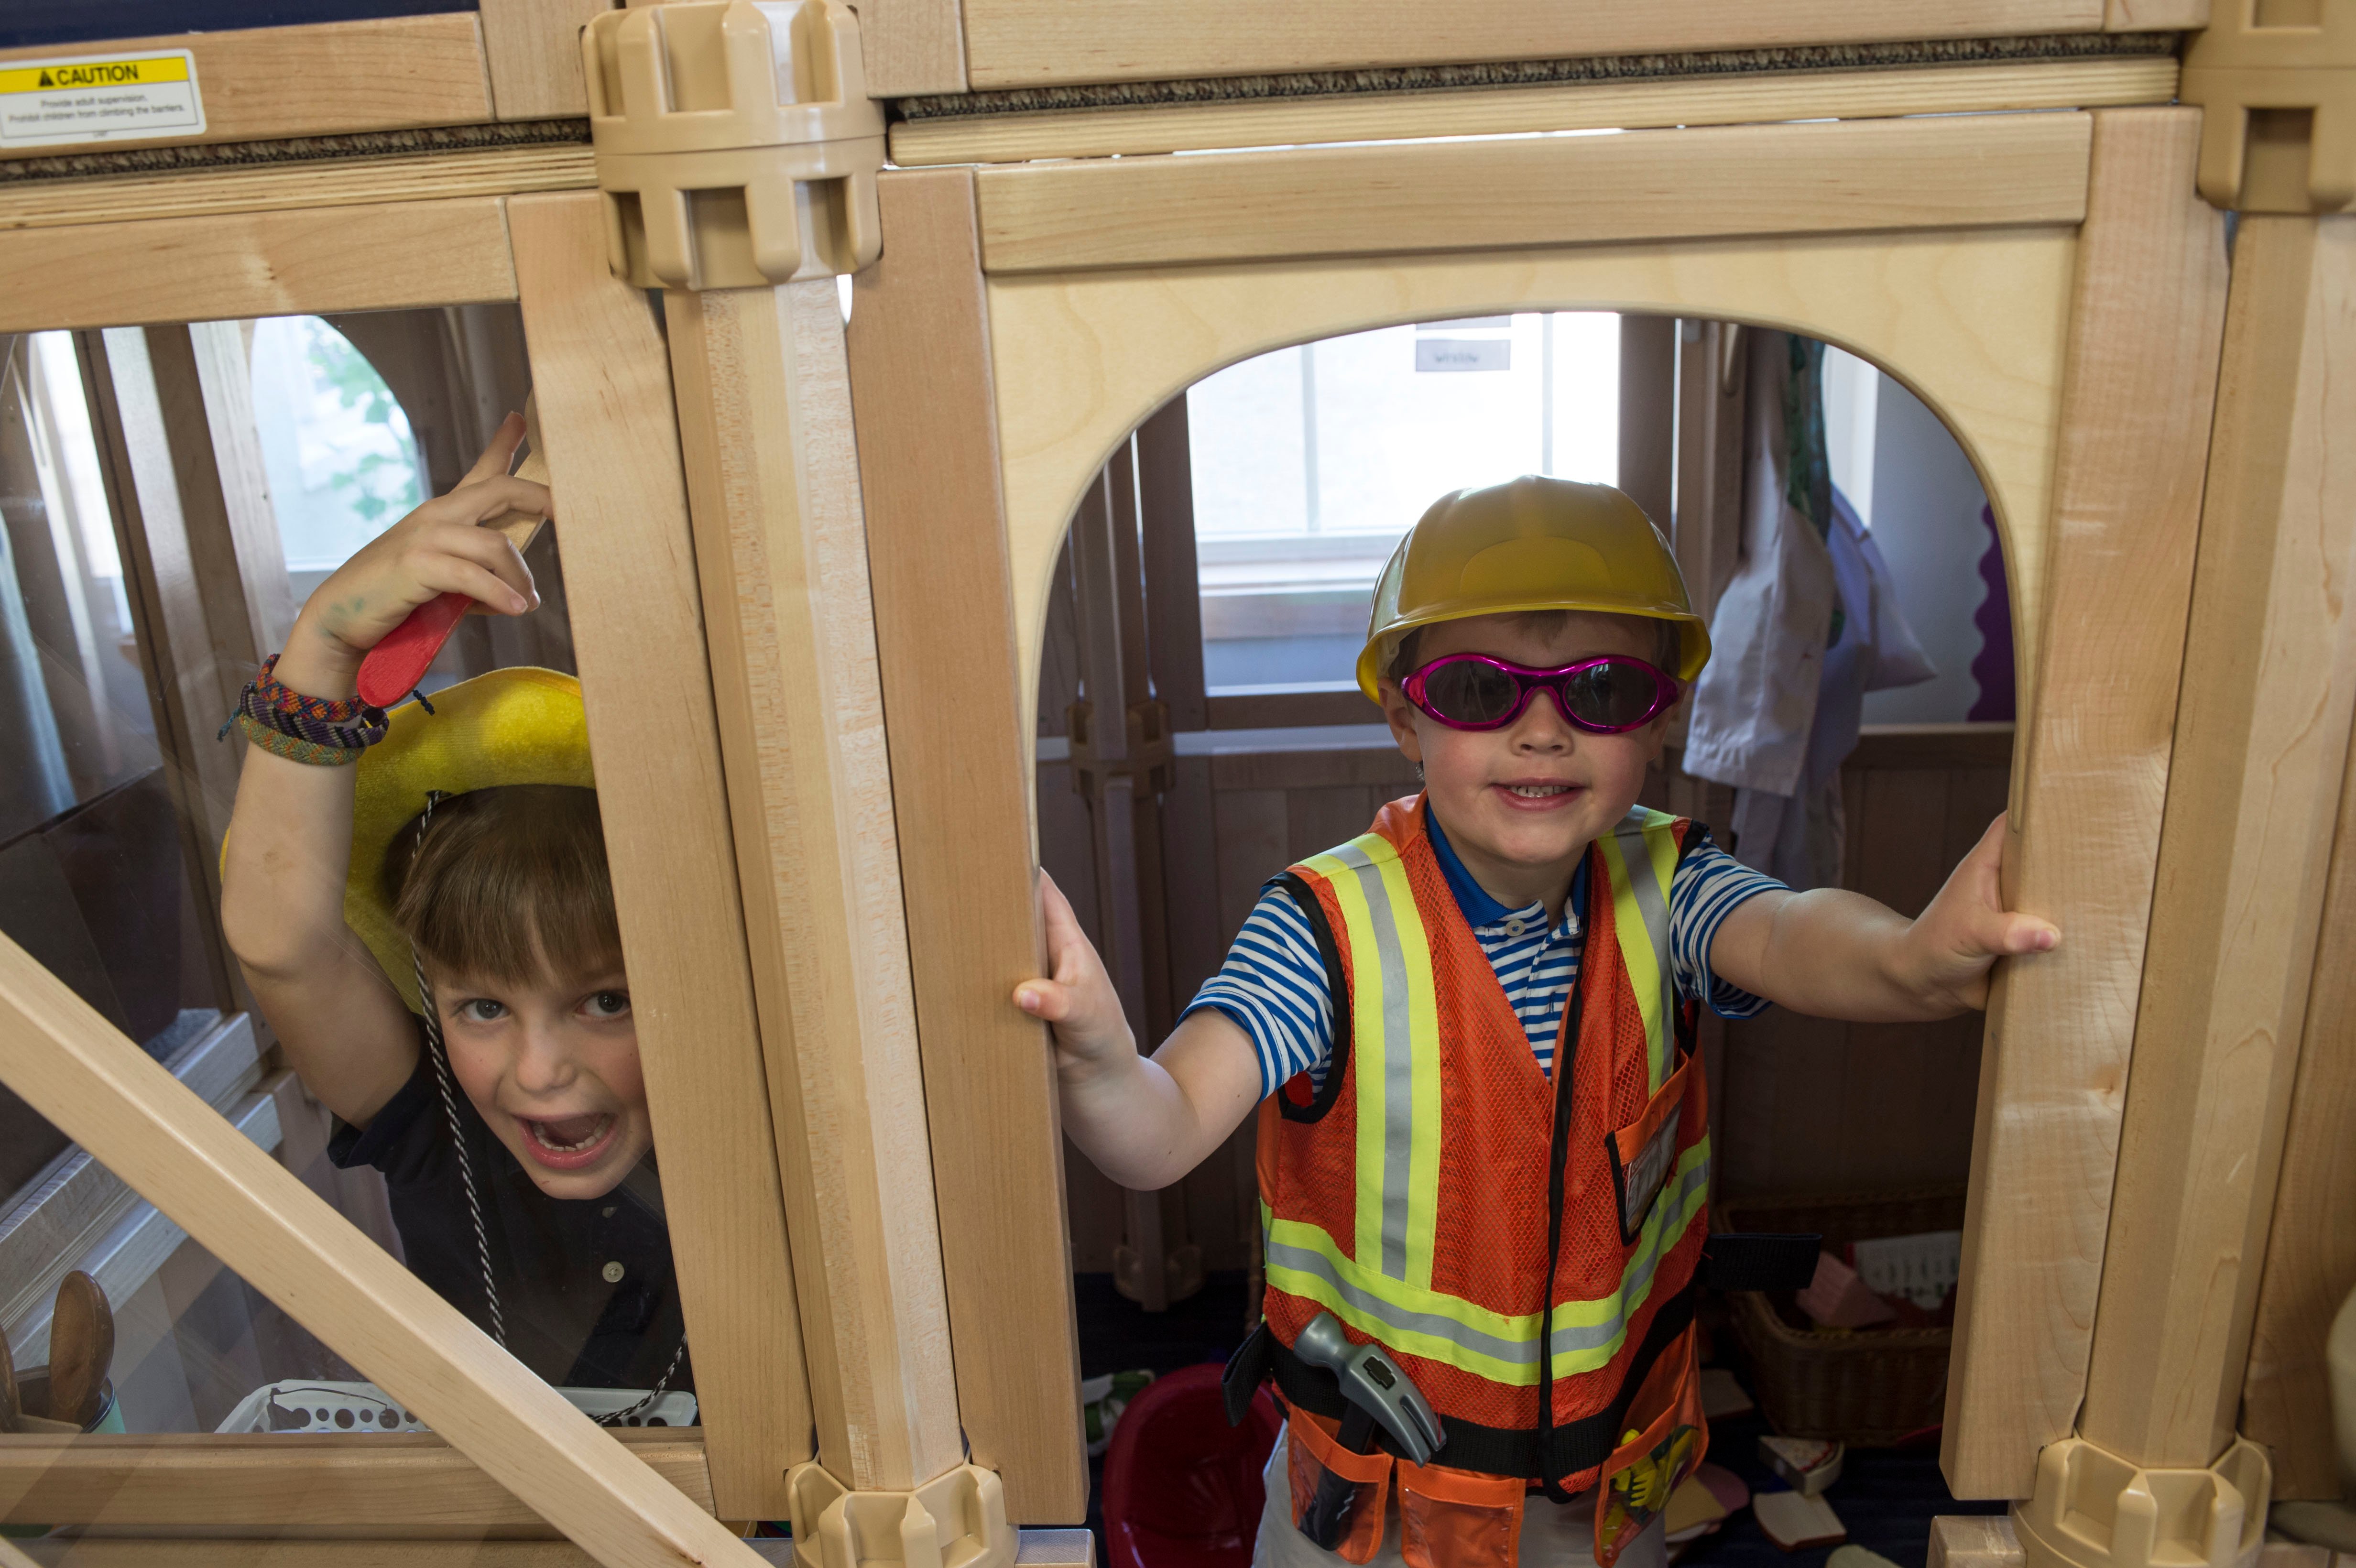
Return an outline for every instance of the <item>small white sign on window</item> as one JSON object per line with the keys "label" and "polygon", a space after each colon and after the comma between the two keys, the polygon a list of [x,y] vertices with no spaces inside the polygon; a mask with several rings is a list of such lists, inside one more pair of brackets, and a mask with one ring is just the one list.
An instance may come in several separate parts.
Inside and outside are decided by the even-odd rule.
{"label": "small white sign on window", "polygon": [[1416,370],[1443,372],[1464,371],[1504,371],[1510,368],[1510,339],[1502,338],[1452,338],[1418,337],[1416,344]]}
{"label": "small white sign on window", "polygon": [[183,49],[10,62],[0,68],[0,148],[199,135],[206,125],[193,56]]}

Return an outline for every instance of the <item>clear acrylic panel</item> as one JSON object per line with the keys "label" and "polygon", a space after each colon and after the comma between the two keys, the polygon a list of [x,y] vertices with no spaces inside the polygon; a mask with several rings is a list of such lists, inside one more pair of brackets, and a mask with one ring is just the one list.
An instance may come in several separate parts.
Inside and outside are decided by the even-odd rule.
{"label": "clear acrylic panel", "polygon": [[[353,390],[359,478],[384,505],[345,509],[362,523],[389,526],[421,494],[453,484],[529,379],[512,306],[353,318],[176,326],[0,336],[0,929],[249,1139],[593,1417],[658,1438],[697,1419],[656,1157],[651,1151],[593,1193],[577,1181],[552,1197],[483,1117],[502,1106],[461,1072],[445,1093],[421,1042],[407,1083],[353,1128],[331,1114],[244,987],[218,915],[220,847],[244,741],[215,732],[266,647],[226,650],[204,631],[238,621],[283,636],[252,608],[276,590],[299,607],[302,583],[268,572],[336,562],[294,555],[303,531],[273,447],[322,438],[301,423]],[[297,1321],[15,1094],[0,1087],[0,1320],[20,1409],[37,1433],[240,1435],[245,1441],[363,1434],[413,1445],[423,1424],[307,1326]],[[434,670],[436,688],[505,665],[571,666],[553,540],[530,555],[544,608],[529,620],[455,636]],[[262,567],[201,530],[237,502],[194,487],[262,483],[285,540]],[[42,1522],[90,1523],[81,1502],[44,1520],[38,1464],[0,1462],[0,1515],[13,1532]],[[89,1328],[102,1297],[112,1353],[94,1362]],[[288,392],[286,356],[299,349],[313,381]],[[262,475],[232,472],[241,443]],[[308,398],[290,421],[271,400]],[[67,1410],[68,1395],[96,1384],[91,1401]]]}

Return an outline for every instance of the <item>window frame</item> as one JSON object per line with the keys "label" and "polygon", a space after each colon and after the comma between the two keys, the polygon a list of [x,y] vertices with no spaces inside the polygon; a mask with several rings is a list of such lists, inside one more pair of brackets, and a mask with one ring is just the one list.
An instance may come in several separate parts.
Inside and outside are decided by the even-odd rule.
{"label": "window frame", "polygon": [[[2172,264],[2218,230],[2214,212],[2175,192],[2153,197],[2137,159],[2189,160],[2197,123],[2179,110],[2019,116],[1649,132],[1585,141],[1355,147],[887,173],[882,179],[887,256],[912,229],[931,240],[923,271],[886,262],[875,293],[927,329],[928,367],[950,358],[991,393],[980,411],[920,394],[908,353],[858,356],[862,448],[905,453],[906,475],[870,462],[868,528],[877,560],[937,546],[940,499],[917,464],[961,463],[996,481],[959,507],[960,529],[995,534],[997,552],[963,551],[952,580],[1003,584],[1005,616],[949,706],[925,688],[916,651],[953,612],[970,638],[975,617],[916,571],[876,580],[888,704],[924,718],[891,736],[912,905],[957,889],[969,915],[950,933],[910,929],[918,967],[951,996],[1020,967],[1033,912],[1024,832],[1007,825],[977,843],[971,796],[1004,813],[1028,802],[1044,582],[1080,491],[1130,427],[1206,372],[1279,345],[1399,321],[1531,308],[1655,312],[1676,355],[1673,316],[1708,317],[1801,330],[1868,357],[1939,411],[1978,465],[2003,524],[2026,701],[2006,875],[2017,896],[2076,930],[2068,957],[2000,977],[1989,1038],[1946,1465],[1959,1496],[2027,1496],[2038,1450],[2072,1427],[2089,1340],[2121,1106],[2087,1092],[2123,1074],[2130,1048],[2163,802],[2211,389],[2222,270]],[[2130,610],[2137,646],[2104,645],[2086,619],[2042,613],[2055,595],[2079,610],[2119,591],[2103,581],[2099,541],[2129,526],[2099,486],[2139,474],[2179,569]],[[945,1232],[989,1222],[969,1194],[1004,1191],[991,1149],[946,1155],[936,1134]],[[2035,141],[2040,181],[1923,180],[1922,163],[1973,146],[1987,175]],[[1577,191],[1590,242],[1494,195],[1537,187]],[[2148,400],[2156,384],[2175,390],[2166,431],[2113,417],[2103,399]],[[2119,310],[2130,293],[2147,320],[2184,317],[2210,337],[2154,341]],[[2098,845],[2062,837],[2094,788],[2115,831]],[[2097,735],[2071,732],[2058,716],[2089,700],[2131,716]],[[1943,296],[1897,281],[1912,265],[1982,279]],[[1040,1049],[1036,1027],[1008,1019],[991,1043],[1004,1061]],[[1288,214],[1349,212],[1309,247]],[[2078,1154],[2022,1146],[2024,1116]],[[1043,1236],[1061,1205],[1043,1180],[1033,1196]],[[1474,236],[1478,251],[1451,254],[1432,235]],[[1807,144],[1807,175],[1776,161]]]}
{"label": "window frame", "polygon": [[[0,949],[0,1072],[38,1111],[267,1296],[308,1306],[306,1327],[422,1413],[439,1406],[443,1434],[391,1475],[448,1478],[451,1449],[499,1484],[451,1498],[444,1524],[512,1529],[518,1509],[647,1550],[743,1550],[710,1517],[782,1517],[784,1466],[809,1456],[809,1410],[793,1295],[775,1165],[757,1050],[742,971],[742,919],[732,887],[682,887],[659,855],[616,836],[612,859],[648,1049],[650,1106],[665,1139],[675,1251],[699,1350],[735,1374],[715,1382],[694,1435],[659,1440],[671,1475],[704,1477],[688,1492],[646,1486],[647,1469],[534,1380],[496,1373],[487,1339],[437,1299],[426,1314],[380,1307],[423,1287],[14,947]],[[549,324],[529,331],[539,374],[603,384],[634,368],[619,397],[542,398],[541,420],[560,485],[571,453],[599,453],[607,471],[592,479],[575,456],[573,493],[637,497],[609,515],[575,507],[582,534],[610,523],[610,547],[567,553],[568,586],[579,623],[629,628],[648,640],[576,639],[609,820],[726,821],[701,661],[647,661],[641,647],[695,645],[699,613],[691,577],[650,582],[644,560],[691,559],[668,364],[644,299],[610,278],[597,243],[537,252],[511,239],[533,202],[572,239],[598,233],[594,197],[487,194],[22,229],[0,236],[0,270],[20,282],[5,304],[6,330],[97,330],[180,316],[218,324],[251,317],[519,300]],[[97,1509],[74,1454],[142,1477],[134,1490],[186,1525],[274,1523],[268,1462],[209,1487],[181,1478],[235,1439],[0,1437],[0,1484],[14,1483],[11,1513],[55,1523]],[[172,752],[210,762],[209,731],[191,710],[217,709],[221,673],[181,671],[151,692],[183,716]],[[216,851],[234,780],[234,757],[198,793],[207,848]],[[321,1248],[372,1309],[320,1317]],[[351,1524],[358,1534],[400,1529],[402,1484],[389,1477],[385,1498]],[[141,592],[187,593],[140,554]],[[337,1450],[298,1438],[287,1460],[325,1464]],[[230,480],[216,471],[175,476],[223,499]],[[625,761],[651,744],[669,767],[658,774]],[[528,251],[530,288],[519,287],[518,250]],[[708,767],[688,766],[700,735]],[[143,599],[143,624],[165,606]]]}

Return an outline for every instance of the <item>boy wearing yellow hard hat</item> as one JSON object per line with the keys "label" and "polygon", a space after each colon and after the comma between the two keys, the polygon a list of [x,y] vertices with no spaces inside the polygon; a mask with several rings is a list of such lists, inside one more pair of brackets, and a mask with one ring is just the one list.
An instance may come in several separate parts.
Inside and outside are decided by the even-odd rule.
{"label": "boy wearing yellow hard hat", "polygon": [[[1265,1321],[1237,1363],[1248,1382],[1272,1374],[1290,1407],[1256,1554],[1262,1563],[1404,1563],[1425,1568],[1665,1562],[1661,1509],[1705,1446],[1692,1325],[1709,1173],[1705,1092],[1692,1031],[1698,1006],[1744,1017],[1775,1002],[1814,1016],[1878,1021],[1938,1019],[1984,1005],[1994,959],[2052,946],[2054,927],[2002,908],[1996,825],[1916,920],[1838,889],[1797,893],[1732,861],[1698,825],[1636,806],[1676,706],[1710,653],[1669,549],[1639,507],[1614,488],[1527,476],[1440,499],[1402,541],[1379,580],[1357,677],[1424,778],[1422,793],[1384,806],[1366,834],[1287,869],[1269,884],[1226,959],[1151,1060],[1140,1056],[1101,963],[1051,881],[1044,887],[1053,976],[1019,986],[1016,1004],[1054,1025],[1064,1129],[1111,1178],[1134,1189],[1168,1186],[1221,1144],[1256,1104],[1266,1253]],[[1421,1456],[1393,1436],[1355,1445],[1329,1317],[1350,1345],[1382,1347],[1375,1383],[1405,1376],[1436,1416],[1442,1440]]]}
{"label": "boy wearing yellow hard hat", "polygon": [[420,606],[453,592],[493,613],[525,614],[538,603],[530,574],[512,543],[480,522],[509,510],[548,515],[547,489],[506,473],[524,429],[512,414],[465,482],[408,515],[331,575],[305,605],[285,647],[245,690],[232,721],[250,740],[223,858],[222,926],[262,1013],[305,1084],[338,1119],[328,1151],[338,1165],[381,1170],[408,1267],[547,1380],[563,1385],[688,1392],[691,1385],[578,685],[573,677],[535,667],[498,669],[385,713],[355,695],[362,658]]}

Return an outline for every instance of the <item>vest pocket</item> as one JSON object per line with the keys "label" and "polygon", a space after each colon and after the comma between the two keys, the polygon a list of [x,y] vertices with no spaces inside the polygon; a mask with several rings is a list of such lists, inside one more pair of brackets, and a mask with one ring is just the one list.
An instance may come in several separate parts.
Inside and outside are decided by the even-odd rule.
{"label": "vest pocket", "polygon": [[1408,1568],[1515,1568],[1527,1483],[1517,1477],[1492,1476],[1442,1467],[1419,1467],[1401,1459],[1397,1465],[1401,1530],[1400,1552]]}
{"label": "vest pocket", "polygon": [[1601,1568],[1610,1568],[1621,1552],[1665,1509],[1671,1494],[1699,1467],[1708,1446],[1707,1425],[1700,1403],[1695,1330],[1688,1326],[1676,1344],[1658,1358],[1629,1409],[1624,1438],[1601,1468],[1595,1514],[1595,1560]]}
{"label": "vest pocket", "polygon": [[1382,1544],[1393,1456],[1380,1450],[1362,1455],[1343,1448],[1329,1428],[1334,1424],[1295,1407],[1290,1414],[1287,1430],[1288,1474],[1293,1526],[1312,1543],[1353,1563],[1369,1563]]}
{"label": "vest pocket", "polygon": [[1623,1246],[1635,1243],[1646,1217],[1676,1162],[1678,1130],[1692,1063],[1689,1059],[1680,1064],[1650,1101],[1640,1119],[1604,1136],[1607,1158],[1612,1176]]}

